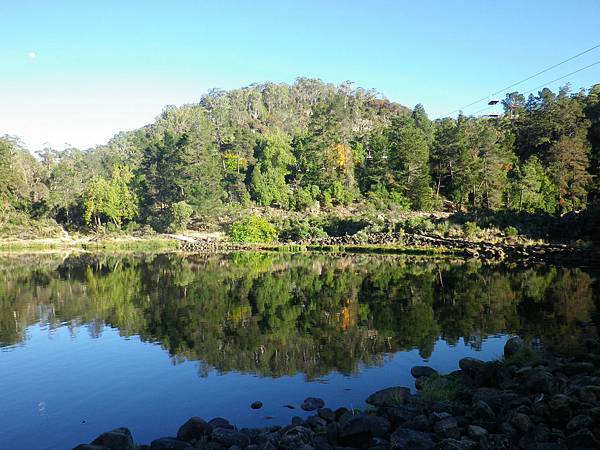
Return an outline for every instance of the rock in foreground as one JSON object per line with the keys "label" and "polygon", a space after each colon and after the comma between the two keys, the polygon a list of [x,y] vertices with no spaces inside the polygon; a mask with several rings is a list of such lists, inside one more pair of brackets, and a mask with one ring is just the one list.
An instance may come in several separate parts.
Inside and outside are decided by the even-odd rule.
{"label": "rock in foreground", "polygon": [[317,412],[307,418],[293,417],[291,425],[251,429],[238,429],[221,417],[208,421],[194,416],[180,427],[176,438],[167,437],[154,440],[150,446],[135,447],[129,429],[119,428],[102,434],[91,443],[78,446],[75,450],[131,450],[135,448],[155,450],[190,450],[194,449],[227,450],[338,450],[355,448],[385,450],[476,450],[515,449],[538,450],[585,449],[600,448],[600,340],[589,342],[588,353],[579,357],[565,356],[547,352],[527,360],[533,353],[522,340],[510,339],[505,348],[506,359],[502,362],[485,362],[470,358],[460,360],[460,370],[447,376],[439,375],[425,366],[413,368],[412,373],[424,390],[413,396],[406,387],[392,387],[375,392],[365,400],[369,407],[363,412],[341,408],[334,411],[324,407],[325,401],[310,396],[303,402],[302,409]]}

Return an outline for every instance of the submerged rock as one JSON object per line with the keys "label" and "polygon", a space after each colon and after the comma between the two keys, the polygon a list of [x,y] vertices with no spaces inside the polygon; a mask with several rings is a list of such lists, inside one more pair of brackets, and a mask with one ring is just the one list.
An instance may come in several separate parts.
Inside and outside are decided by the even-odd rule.
{"label": "submerged rock", "polygon": [[405,387],[392,387],[380,390],[370,395],[365,401],[369,404],[378,407],[392,407],[404,404],[410,395],[410,390]]}
{"label": "submerged rock", "polygon": [[121,427],[108,432],[103,433],[90,443],[90,444],[103,446],[113,450],[133,450],[134,448],[133,438],[129,429],[124,427]]}
{"label": "submerged rock", "polygon": [[256,401],[252,403],[251,403],[250,407],[253,409],[258,409],[262,408],[263,404],[261,401]]}
{"label": "submerged rock", "polygon": [[425,377],[429,377],[438,374],[438,372],[434,369],[428,366],[415,366],[411,368],[411,375],[415,378]]}
{"label": "submerged rock", "polygon": [[317,409],[325,407],[325,403],[322,399],[313,397],[307,397],[303,402],[301,406],[301,410],[302,409],[305,411],[313,411]]}

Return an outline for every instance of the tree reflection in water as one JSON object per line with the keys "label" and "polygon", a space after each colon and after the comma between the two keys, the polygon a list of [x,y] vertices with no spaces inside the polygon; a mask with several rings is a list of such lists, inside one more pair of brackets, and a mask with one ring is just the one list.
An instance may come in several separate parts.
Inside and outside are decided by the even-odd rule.
{"label": "tree reflection in water", "polygon": [[471,262],[384,256],[340,256],[264,253],[236,253],[228,255],[74,256],[61,259],[54,257],[5,257],[0,260],[0,347],[23,344],[27,326],[40,321],[52,329],[66,324],[73,334],[85,330],[93,336],[101,336],[104,325],[117,328],[122,336],[139,335],[143,340],[161,343],[176,362],[184,359],[201,361],[202,372],[214,367],[221,371],[235,370],[273,376],[302,372],[314,379],[334,369],[346,374],[356,372],[359,364],[380,364],[385,353],[417,347],[424,358],[430,355],[439,336],[451,344],[462,338],[476,348],[487,335],[508,332],[541,339],[548,344],[574,349],[592,329],[574,325],[579,321],[590,322],[596,310],[597,287],[594,275],[580,269],[549,266],[512,270]]}

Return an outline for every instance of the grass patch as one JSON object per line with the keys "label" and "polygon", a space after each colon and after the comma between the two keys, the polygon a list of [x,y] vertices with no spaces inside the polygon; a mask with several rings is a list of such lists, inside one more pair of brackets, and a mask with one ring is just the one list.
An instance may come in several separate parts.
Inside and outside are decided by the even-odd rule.
{"label": "grass patch", "polygon": [[83,244],[82,247],[87,250],[121,251],[123,250],[132,251],[146,251],[177,250],[179,247],[179,242],[172,239],[136,239],[112,240],[100,241]]}
{"label": "grass patch", "polygon": [[536,351],[530,348],[531,347],[524,346],[511,356],[502,358],[503,365],[510,365],[525,366],[534,364],[538,362],[541,358],[540,354]]}
{"label": "grass patch", "polygon": [[450,375],[433,375],[425,380],[422,385],[421,394],[424,398],[430,401],[452,401],[460,399],[465,393],[465,387],[456,376]]}

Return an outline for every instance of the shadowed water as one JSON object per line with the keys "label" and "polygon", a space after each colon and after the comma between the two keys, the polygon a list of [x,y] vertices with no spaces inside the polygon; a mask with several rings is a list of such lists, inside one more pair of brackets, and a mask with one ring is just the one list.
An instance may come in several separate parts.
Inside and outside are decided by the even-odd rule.
{"label": "shadowed water", "polygon": [[[274,253],[243,253],[227,255],[79,256],[40,256],[0,257],[0,402],[3,412],[0,434],[0,449],[64,449],[92,439],[101,432],[120,426],[130,427],[136,440],[145,443],[159,436],[175,434],[179,425],[194,414],[206,418],[225,416],[241,427],[283,423],[302,411],[283,407],[287,404],[298,405],[307,396],[321,396],[330,407],[344,406],[364,407],[364,398],[375,390],[393,385],[415,386],[409,372],[413,365],[426,363],[445,373],[456,369],[461,357],[500,358],[507,333],[514,333],[574,352],[595,328],[587,325],[595,318],[598,287],[595,274],[579,269],[544,266],[512,269],[458,261],[372,256],[287,255]],[[260,410],[250,410],[249,403],[259,399],[266,405]]]}

